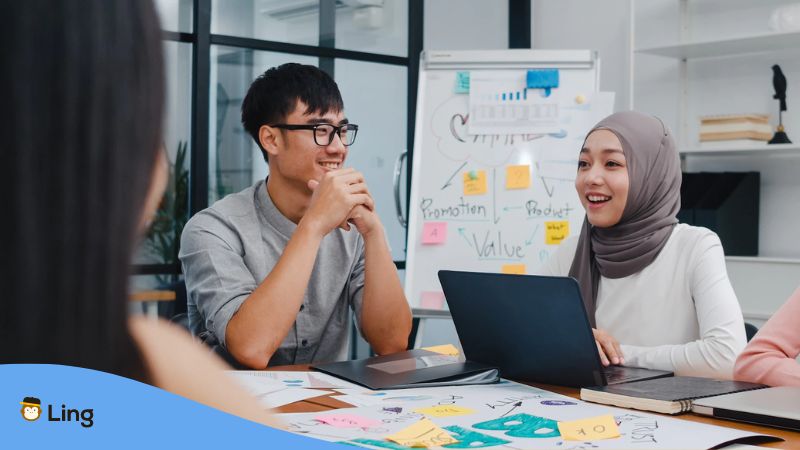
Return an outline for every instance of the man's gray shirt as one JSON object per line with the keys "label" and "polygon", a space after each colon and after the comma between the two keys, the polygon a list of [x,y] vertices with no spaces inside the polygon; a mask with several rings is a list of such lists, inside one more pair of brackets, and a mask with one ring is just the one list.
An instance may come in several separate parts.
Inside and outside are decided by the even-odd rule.
{"label": "man's gray shirt", "polygon": [[[188,313],[191,331],[212,345],[219,344],[224,350],[226,327],[232,316],[276,265],[297,225],[281,214],[272,201],[263,180],[238,193],[229,195],[191,218],[183,231],[180,252],[188,295]],[[302,364],[346,359],[349,333],[349,309],[353,309],[356,318],[360,318],[364,281],[364,241],[354,226],[349,232],[336,228],[325,236],[321,243],[303,301],[292,328],[270,360],[269,365]]]}

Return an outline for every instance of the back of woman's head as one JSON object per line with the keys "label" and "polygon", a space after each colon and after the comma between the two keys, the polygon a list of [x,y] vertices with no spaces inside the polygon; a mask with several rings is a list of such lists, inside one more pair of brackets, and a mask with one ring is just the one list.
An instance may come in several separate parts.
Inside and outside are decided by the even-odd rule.
{"label": "back of woman's head", "polygon": [[140,216],[161,138],[164,88],[160,27],[150,0],[6,1],[0,3],[0,40],[4,47],[0,55],[0,98],[4,99],[0,117],[0,132],[5,204],[0,241],[2,257],[0,331],[0,363],[32,362],[77,365],[139,378],[144,377],[143,363],[127,329],[127,291],[130,262],[138,231]]}

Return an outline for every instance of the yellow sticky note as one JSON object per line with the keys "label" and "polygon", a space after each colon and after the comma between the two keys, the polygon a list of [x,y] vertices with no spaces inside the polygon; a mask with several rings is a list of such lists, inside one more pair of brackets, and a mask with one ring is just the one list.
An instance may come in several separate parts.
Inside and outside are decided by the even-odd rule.
{"label": "yellow sticky note", "polygon": [[505,274],[526,274],[526,268],[525,264],[504,264],[501,268],[501,272]]}
{"label": "yellow sticky note", "polygon": [[612,415],[605,415],[587,419],[565,422],[558,422],[558,428],[561,435],[564,440],[589,441],[615,438],[620,437],[619,429]]}
{"label": "yellow sticky note", "polygon": [[545,243],[549,245],[555,245],[560,243],[569,236],[569,221],[550,221],[545,223]]}
{"label": "yellow sticky note", "polygon": [[448,432],[438,426],[428,419],[424,419],[392,435],[386,437],[386,439],[407,447],[431,447],[459,443]]}
{"label": "yellow sticky note", "polygon": [[435,346],[424,347],[421,349],[449,356],[459,356],[460,352],[454,345],[450,344],[443,345],[439,345]]}
{"label": "yellow sticky note", "polygon": [[464,188],[464,195],[479,195],[487,193],[487,181],[486,172],[482,170],[472,174],[476,176],[471,176],[470,172],[465,172],[463,176]]}
{"label": "yellow sticky note", "polygon": [[524,189],[529,187],[531,182],[531,174],[529,165],[511,165],[506,167],[506,189]]}
{"label": "yellow sticky note", "polygon": [[438,405],[426,408],[415,409],[414,412],[423,414],[434,417],[444,417],[466,415],[475,413],[475,410],[451,404],[449,405]]}

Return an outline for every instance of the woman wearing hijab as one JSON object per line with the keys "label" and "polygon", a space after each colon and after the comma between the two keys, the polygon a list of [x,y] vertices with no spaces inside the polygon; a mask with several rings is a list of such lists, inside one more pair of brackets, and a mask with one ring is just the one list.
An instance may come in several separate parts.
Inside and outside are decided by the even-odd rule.
{"label": "woman wearing hijab", "polygon": [[224,411],[266,424],[276,423],[258,403],[223,373],[227,366],[180,329],[165,322],[128,315],[128,286],[131,259],[136,243],[159,205],[167,179],[167,163],[160,148],[165,93],[161,33],[153,3],[145,0],[87,0],[64,2],[30,0],[0,4],[0,40],[5,44],[0,56],[0,96],[5,102],[0,114],[2,191],[6,197],[0,235],[2,295],[0,321],[0,363],[49,363],[91,368],[143,381]]}
{"label": "woman wearing hijab", "polygon": [[679,159],[671,133],[658,118],[627,110],[602,119],[589,133],[580,152],[575,188],[587,213],[580,234],[565,241],[544,268],[544,274],[575,277],[578,281],[603,364],[615,364],[673,371],[678,375],[711,377],[731,379],[735,359],[745,345],[745,334],[741,310],[727,275],[722,246],[716,234],[707,229],[678,223],[676,216],[680,208],[681,173]]}

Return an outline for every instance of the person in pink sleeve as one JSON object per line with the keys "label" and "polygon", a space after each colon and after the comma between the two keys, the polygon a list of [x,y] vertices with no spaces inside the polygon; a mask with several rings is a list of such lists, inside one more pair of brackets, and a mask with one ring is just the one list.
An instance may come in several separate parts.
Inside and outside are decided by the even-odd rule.
{"label": "person in pink sleeve", "polygon": [[773,386],[800,386],[800,365],[796,359],[800,353],[800,287],[790,297],[786,303],[773,315],[746,347],[736,361],[734,372],[734,379],[767,384]]}

